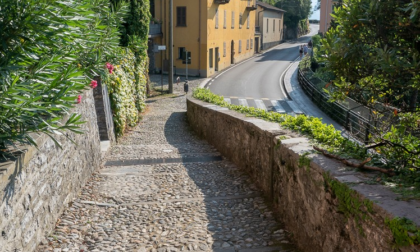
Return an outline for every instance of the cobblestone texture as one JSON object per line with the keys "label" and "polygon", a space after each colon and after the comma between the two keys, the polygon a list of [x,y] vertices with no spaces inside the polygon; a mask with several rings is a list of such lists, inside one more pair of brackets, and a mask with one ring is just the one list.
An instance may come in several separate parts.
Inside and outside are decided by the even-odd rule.
{"label": "cobblestone texture", "polygon": [[[231,163],[226,160],[213,162],[165,163],[150,165],[116,166],[107,166],[95,173],[79,195],[68,207],[57,223],[55,231],[40,244],[37,251],[132,251],[136,252],[215,251],[225,252],[236,251],[250,252],[277,251],[296,251],[287,238],[287,233],[274,218],[250,179]],[[186,120],[186,99],[181,85],[175,85],[174,94],[148,99],[148,109],[139,125],[133,129],[113,147],[107,158],[108,161],[142,159],[142,160],[168,158],[214,156],[221,156],[218,152],[204,141],[196,138],[190,130]],[[190,91],[200,83],[200,79],[190,80]],[[152,80],[159,80],[160,76],[152,76]]]}

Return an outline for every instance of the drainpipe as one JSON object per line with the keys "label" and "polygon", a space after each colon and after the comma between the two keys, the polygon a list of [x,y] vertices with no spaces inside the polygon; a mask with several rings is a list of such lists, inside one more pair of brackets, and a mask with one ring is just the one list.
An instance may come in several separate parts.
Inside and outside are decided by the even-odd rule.
{"label": "drainpipe", "polygon": [[199,37],[198,39],[199,47],[198,45],[199,50],[198,55],[198,72],[199,78],[201,75],[201,0],[199,0],[199,31],[198,29],[199,33]]}
{"label": "drainpipe", "polygon": [[[165,0],[161,0],[162,6],[163,6],[163,10],[164,18],[165,22],[161,22],[164,24],[164,32],[165,30],[164,34],[167,34],[167,24],[168,20],[166,14],[166,2]],[[167,43],[167,36],[164,36],[164,43],[166,46],[167,50],[165,50],[165,60],[167,60],[167,58],[169,47]],[[163,70],[163,65],[162,68]]]}
{"label": "drainpipe", "polygon": [[[163,0],[161,0],[160,3],[160,16],[162,37],[161,40],[162,45],[166,45],[163,38],[166,31],[164,28],[165,26],[165,22],[166,18],[164,17],[163,12],[164,7],[163,4]],[[161,51],[160,56],[161,54],[161,73],[163,76],[163,70],[164,54],[166,55],[166,52],[162,51]],[[165,38],[166,40],[166,37]]]}
{"label": "drainpipe", "polygon": [[258,24],[260,28],[261,36],[260,51],[262,50],[263,46],[263,38],[264,34],[263,36],[264,29],[262,29],[263,23],[264,25],[264,19],[262,25],[260,25],[260,21],[259,16],[260,18],[260,13],[264,11],[264,9],[263,9],[257,13],[258,17]]}

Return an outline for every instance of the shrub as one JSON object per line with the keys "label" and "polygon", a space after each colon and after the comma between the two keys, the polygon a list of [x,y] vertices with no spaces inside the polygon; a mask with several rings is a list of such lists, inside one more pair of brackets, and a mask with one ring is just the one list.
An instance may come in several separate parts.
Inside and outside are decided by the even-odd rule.
{"label": "shrub", "polygon": [[321,36],[319,35],[314,35],[312,38],[313,49],[314,48],[319,48],[319,47],[321,44]]}
{"label": "shrub", "polygon": [[103,72],[103,64],[115,57],[114,53],[118,45],[119,34],[117,28],[127,10],[123,4],[111,14],[108,0],[96,0],[94,4],[90,0],[66,1],[9,0],[0,2],[0,36],[2,40],[0,47],[0,149],[4,149],[16,143],[37,145],[29,133],[44,133],[54,139],[54,135],[63,133],[67,130],[80,133],[79,126],[82,122],[82,118],[77,115],[71,115],[67,121],[62,120],[70,111],[80,99],[79,95],[86,89],[94,76]]}
{"label": "shrub", "polygon": [[145,106],[146,90],[147,60],[139,61],[138,60],[130,49],[126,48],[127,49],[121,49],[119,54],[123,57],[114,68],[113,74],[108,74],[104,80],[107,86],[108,86],[115,129],[117,136],[122,136],[128,126],[134,127],[139,119],[139,112],[143,111]]}

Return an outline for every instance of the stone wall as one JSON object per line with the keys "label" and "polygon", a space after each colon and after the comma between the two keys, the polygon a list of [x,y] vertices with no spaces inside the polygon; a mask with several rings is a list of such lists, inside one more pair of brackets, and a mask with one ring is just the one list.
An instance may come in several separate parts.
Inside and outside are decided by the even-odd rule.
{"label": "stone wall", "polygon": [[[329,176],[335,181],[352,182],[350,178],[356,178],[352,171],[347,170],[340,164],[321,155],[315,154],[304,154],[313,150],[307,139],[292,132],[283,129],[277,124],[246,116],[232,111],[191,98],[187,102],[187,114],[190,125],[195,132],[217,148],[224,156],[249,173],[268,201],[272,202],[276,213],[292,235],[299,248],[304,251],[393,251],[392,245],[393,237],[389,228],[384,225],[385,218],[392,216],[378,205],[385,202],[386,195],[391,195],[391,192],[373,194],[374,189],[365,190],[359,189],[355,185],[347,199],[362,203],[365,197],[375,200],[372,211],[368,211],[366,207],[361,207],[359,212],[351,213],[339,207],[339,202],[344,203],[343,199],[339,199],[333,188],[328,185]],[[413,213],[415,217],[417,211],[415,205],[413,209],[405,209]],[[401,204],[394,201],[390,206]],[[417,251],[416,248],[410,247],[409,250]]]}
{"label": "stone wall", "polygon": [[76,144],[72,143],[63,136],[56,136],[62,145],[62,149],[58,148],[50,138],[43,136],[37,137],[38,149],[30,147],[25,150],[23,154],[19,155],[15,162],[8,162],[0,163],[0,195],[1,199],[0,210],[0,252],[28,252],[33,251],[40,242],[53,228],[58,218],[66,206],[79,191],[96,168],[100,167],[100,145],[98,129],[92,90],[88,90],[82,95],[83,99],[72,112],[81,114],[86,122],[82,127],[84,134],[78,134],[68,133],[68,137],[74,140]]}

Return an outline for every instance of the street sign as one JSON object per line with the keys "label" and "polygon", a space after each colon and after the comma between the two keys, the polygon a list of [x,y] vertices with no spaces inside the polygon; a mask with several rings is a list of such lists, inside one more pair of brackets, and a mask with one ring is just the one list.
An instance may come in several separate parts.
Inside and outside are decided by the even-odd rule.
{"label": "street sign", "polygon": [[166,50],[166,45],[158,45],[158,49],[159,51],[163,51]]}

